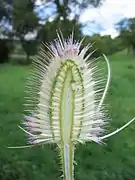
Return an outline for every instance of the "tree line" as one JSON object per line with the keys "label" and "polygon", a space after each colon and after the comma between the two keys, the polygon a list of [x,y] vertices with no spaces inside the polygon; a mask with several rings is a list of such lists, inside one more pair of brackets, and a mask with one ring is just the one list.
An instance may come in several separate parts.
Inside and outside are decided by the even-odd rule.
{"label": "tree line", "polygon": [[[41,41],[44,42],[48,42],[56,38],[56,29],[60,29],[66,38],[74,29],[75,35],[75,39],[81,39],[83,35],[82,30],[83,25],[79,23],[79,19],[81,12],[85,10],[87,7],[92,6],[97,7],[101,6],[104,0],[85,0],[81,1],[75,0],[46,0],[48,1],[41,0],[40,4],[37,4],[37,0],[1,0],[0,9],[0,58],[0,62],[8,61],[9,54],[13,51],[16,46],[16,42],[20,42],[22,48],[26,55],[26,62],[29,63],[30,61],[30,56],[35,54]],[[91,50],[97,49],[97,51],[92,55],[96,57],[101,55],[101,53],[110,54],[121,50],[128,47],[128,52],[132,51],[135,55],[135,18],[130,19],[124,19],[119,22],[116,26],[120,33],[120,35],[114,39],[111,38],[111,36],[100,36],[99,34],[95,34],[91,36],[86,36],[84,41],[84,45],[91,42],[91,43],[95,42]],[[27,38],[27,37],[30,33],[35,35],[35,39]],[[51,17],[48,13],[51,9]]]}

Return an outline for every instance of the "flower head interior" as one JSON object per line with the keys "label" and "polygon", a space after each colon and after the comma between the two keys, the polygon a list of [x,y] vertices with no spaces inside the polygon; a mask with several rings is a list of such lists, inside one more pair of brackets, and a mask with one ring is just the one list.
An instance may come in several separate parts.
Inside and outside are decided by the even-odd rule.
{"label": "flower head interior", "polygon": [[[89,141],[93,141],[99,143],[104,139],[117,133],[134,121],[134,118],[126,124],[112,133],[102,136],[106,122],[106,119],[104,113],[103,102],[109,85],[110,77],[110,66],[107,57],[103,55],[107,64],[108,70],[108,79],[104,90],[100,87],[102,80],[98,71],[98,67],[95,66],[94,60],[91,60],[92,51],[89,55],[87,52],[91,49],[91,44],[81,49],[82,42],[73,41],[73,35],[64,41],[62,33],[58,34],[58,39],[49,45],[43,45],[40,49],[38,54],[33,63],[34,67],[33,71],[28,83],[28,94],[26,108],[29,114],[25,116],[25,120],[24,124],[26,128],[24,129],[19,127],[28,134],[29,142],[33,145],[47,143],[55,143],[58,145],[60,153],[64,180],[73,180],[74,178],[73,171],[74,173],[74,153],[75,145],[80,142],[83,143]],[[101,96],[102,91],[103,95]]]}

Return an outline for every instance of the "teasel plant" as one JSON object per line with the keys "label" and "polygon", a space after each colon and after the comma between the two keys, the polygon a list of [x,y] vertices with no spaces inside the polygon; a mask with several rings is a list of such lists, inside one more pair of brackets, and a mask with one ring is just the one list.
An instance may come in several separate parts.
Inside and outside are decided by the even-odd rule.
{"label": "teasel plant", "polygon": [[103,53],[103,57],[107,65],[108,75],[104,91],[101,85],[104,79],[100,74],[99,67],[94,63],[98,60],[90,58],[94,52],[89,53],[92,45],[90,44],[85,47],[81,48],[83,41],[73,41],[73,33],[68,39],[64,39],[62,33],[58,32],[56,40],[48,45],[44,44],[41,46],[39,51],[33,62],[33,69],[27,85],[28,96],[26,98],[26,104],[25,104],[27,115],[24,116],[23,126],[18,126],[28,135],[29,145],[9,148],[25,148],[45,144],[57,144],[58,150],[60,155],[62,172],[62,179],[67,180],[74,180],[74,164],[75,148],[78,143],[95,142],[102,145],[103,140],[112,136],[120,132],[135,120],[134,118],[113,132],[103,136],[106,124],[108,123],[105,116],[105,105],[103,104],[110,82],[110,66],[108,58]]}

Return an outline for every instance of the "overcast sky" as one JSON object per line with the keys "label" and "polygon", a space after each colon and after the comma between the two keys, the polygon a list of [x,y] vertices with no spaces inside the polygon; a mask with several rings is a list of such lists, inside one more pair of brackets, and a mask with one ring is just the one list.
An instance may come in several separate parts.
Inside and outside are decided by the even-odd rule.
{"label": "overcast sky", "polygon": [[[97,8],[88,8],[84,11],[80,17],[80,22],[86,25],[85,26],[83,29],[83,33],[86,34],[90,35],[94,33],[99,33],[102,35],[110,35],[113,37],[117,36],[118,34],[118,33],[115,29],[115,24],[121,20],[121,19],[126,18],[135,17],[135,0],[104,0],[104,1],[101,7]],[[44,14],[48,12],[48,16],[49,16],[51,20],[51,14],[54,10],[54,8],[51,4],[51,9],[48,9],[48,11],[42,12],[40,16],[42,17]],[[40,4],[40,1],[42,0],[37,0],[37,4]],[[92,22],[94,21],[95,23]]]}

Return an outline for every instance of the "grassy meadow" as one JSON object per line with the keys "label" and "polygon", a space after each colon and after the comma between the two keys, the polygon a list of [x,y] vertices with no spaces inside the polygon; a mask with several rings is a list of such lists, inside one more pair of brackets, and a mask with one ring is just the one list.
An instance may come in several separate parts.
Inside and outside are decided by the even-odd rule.
{"label": "grassy meadow", "polygon": [[[27,139],[25,134],[16,126],[22,122],[23,118],[24,88],[29,72],[30,66],[24,66],[4,64],[5,65],[0,65],[0,180],[58,180],[61,174],[59,166],[59,159],[55,150],[55,147],[50,145],[25,149],[8,149],[7,146],[18,146],[27,144]],[[94,143],[89,143],[83,146],[79,145],[77,146],[75,159],[78,165],[75,168],[75,180],[135,180],[135,122],[127,128],[127,129],[105,141],[105,145],[98,145]],[[128,55],[124,52],[120,52],[109,57],[111,64],[111,82],[107,97],[105,102],[108,109],[108,114],[110,123],[107,129],[107,132],[111,132],[130,120],[135,114],[135,59],[130,55]]]}

